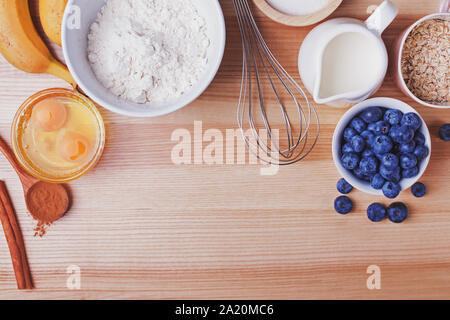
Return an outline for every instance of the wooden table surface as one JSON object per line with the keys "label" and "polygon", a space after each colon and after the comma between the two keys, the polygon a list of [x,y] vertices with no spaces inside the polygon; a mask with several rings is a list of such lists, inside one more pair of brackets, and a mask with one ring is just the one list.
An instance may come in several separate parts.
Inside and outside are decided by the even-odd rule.
{"label": "wooden table surface", "polygon": [[[219,73],[209,88],[195,103],[175,113],[155,119],[133,119],[114,114],[101,108],[107,127],[107,146],[100,164],[87,175],[71,184],[74,197],[73,207],[65,217],[52,226],[44,238],[33,238],[34,223],[26,210],[19,180],[4,158],[0,156],[0,178],[6,180],[22,227],[36,290],[22,292],[17,291],[8,248],[1,233],[0,238],[0,298],[51,299],[61,298],[78,299],[189,299],[205,298],[306,299],[450,298],[450,145],[439,140],[436,133],[441,124],[450,122],[450,110],[437,110],[420,106],[399,93],[389,76],[376,96],[399,98],[415,107],[425,119],[431,131],[433,152],[429,167],[422,179],[430,190],[424,199],[415,199],[407,190],[398,198],[410,207],[410,218],[400,226],[387,221],[377,224],[368,222],[364,209],[377,200],[389,205],[386,199],[354,191],[350,194],[356,205],[354,212],[346,216],[335,214],[332,201],[338,195],[335,185],[339,176],[331,157],[331,141],[334,127],[345,110],[319,106],[322,129],[319,143],[309,158],[298,164],[282,168],[275,176],[260,176],[258,165],[173,165],[170,152],[177,143],[170,140],[173,130],[184,128],[193,131],[194,121],[203,121],[203,130],[214,128],[222,130],[236,128],[235,113],[241,74],[241,48],[240,37],[230,0],[221,0],[226,18],[228,37],[225,57]],[[0,135],[9,139],[10,124],[18,107],[27,97],[40,90],[52,87],[66,87],[64,82],[47,75],[30,75],[17,70],[0,58]],[[272,22],[254,8],[262,33],[282,64],[298,79],[297,56],[300,43],[310,29],[286,27]],[[384,35],[388,47],[399,32],[417,19],[436,10],[439,0],[393,0],[400,10],[398,17]],[[379,3],[374,0],[345,0],[332,17],[348,16],[365,19],[368,6]],[[381,271],[381,290],[370,290],[366,287],[367,267],[377,264]],[[81,274],[81,290],[67,289],[67,268],[72,265],[80,266]]]}

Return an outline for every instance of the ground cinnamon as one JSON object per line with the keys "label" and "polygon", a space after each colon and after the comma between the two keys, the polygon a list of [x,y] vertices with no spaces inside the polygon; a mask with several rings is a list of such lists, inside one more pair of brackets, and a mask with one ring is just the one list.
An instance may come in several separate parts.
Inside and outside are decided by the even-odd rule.
{"label": "ground cinnamon", "polygon": [[35,183],[27,193],[26,201],[29,212],[38,223],[36,229],[36,235],[43,236],[46,227],[63,216],[68,209],[69,203],[69,196],[66,188],[62,185],[42,182]]}
{"label": "ground cinnamon", "polygon": [[31,275],[27,259],[22,233],[18,224],[16,215],[4,182],[0,180],[0,218],[8,245],[9,246],[13,267],[15,273],[18,289],[32,289],[33,287]]}

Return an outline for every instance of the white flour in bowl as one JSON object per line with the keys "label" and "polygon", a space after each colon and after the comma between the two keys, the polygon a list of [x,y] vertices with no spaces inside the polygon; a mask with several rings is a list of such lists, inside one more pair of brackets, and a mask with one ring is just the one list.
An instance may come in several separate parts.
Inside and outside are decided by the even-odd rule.
{"label": "white flour in bowl", "polygon": [[205,71],[207,62],[207,52],[210,42],[206,33],[206,24],[204,19],[200,16],[190,0],[107,0],[96,21],[92,24],[88,38],[88,58],[95,74],[99,81],[115,95],[129,101],[139,103],[163,103],[177,98],[189,91],[192,86],[196,84]]}
{"label": "white flour in bowl", "polygon": [[329,0],[267,0],[268,3],[274,8],[286,14],[291,15],[297,16],[311,14],[320,10],[324,8],[328,4]]}

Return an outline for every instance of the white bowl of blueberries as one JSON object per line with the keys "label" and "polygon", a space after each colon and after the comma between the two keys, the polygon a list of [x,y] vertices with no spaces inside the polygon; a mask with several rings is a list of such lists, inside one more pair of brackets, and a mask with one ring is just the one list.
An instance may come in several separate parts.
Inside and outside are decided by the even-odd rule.
{"label": "white bowl of blueberries", "polygon": [[334,133],[332,147],[333,159],[338,170],[344,179],[353,186],[366,193],[377,195],[383,195],[391,199],[396,198],[402,190],[407,189],[417,182],[426,169],[429,162],[431,151],[431,140],[429,131],[425,123],[418,113],[409,105],[401,101],[390,98],[373,98],[357,104],[346,112],[338,123]]}

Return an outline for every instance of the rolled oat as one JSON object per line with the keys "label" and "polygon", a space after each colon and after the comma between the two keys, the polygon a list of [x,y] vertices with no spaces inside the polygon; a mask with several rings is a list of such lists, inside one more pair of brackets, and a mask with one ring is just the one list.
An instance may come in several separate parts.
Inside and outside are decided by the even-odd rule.
{"label": "rolled oat", "polygon": [[423,101],[433,104],[439,105],[448,104],[450,97],[450,46],[449,21],[440,19],[433,19],[422,22],[411,31],[406,40],[403,48],[402,59],[402,71],[403,77],[408,88],[415,96]]}

